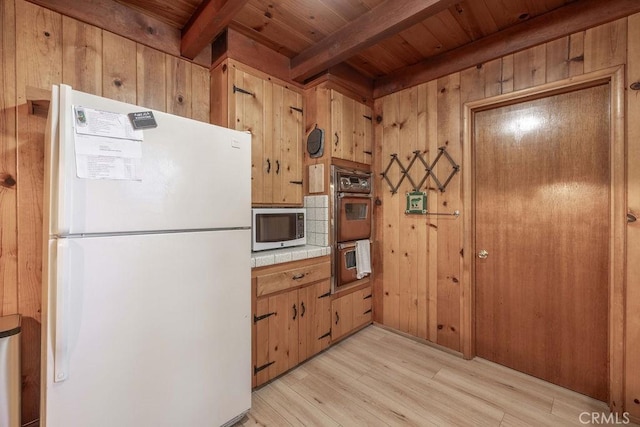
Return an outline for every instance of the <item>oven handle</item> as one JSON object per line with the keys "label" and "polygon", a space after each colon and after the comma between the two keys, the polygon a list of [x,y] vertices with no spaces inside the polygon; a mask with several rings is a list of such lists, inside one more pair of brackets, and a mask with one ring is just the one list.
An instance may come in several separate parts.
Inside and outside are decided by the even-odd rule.
{"label": "oven handle", "polygon": [[355,248],[356,244],[357,243],[339,243],[338,245],[338,249],[341,250],[348,248]]}
{"label": "oven handle", "polygon": [[340,199],[345,197],[362,198],[366,198],[371,199],[372,197],[371,193],[365,193],[367,194],[361,193],[351,193],[339,192],[337,196]]}

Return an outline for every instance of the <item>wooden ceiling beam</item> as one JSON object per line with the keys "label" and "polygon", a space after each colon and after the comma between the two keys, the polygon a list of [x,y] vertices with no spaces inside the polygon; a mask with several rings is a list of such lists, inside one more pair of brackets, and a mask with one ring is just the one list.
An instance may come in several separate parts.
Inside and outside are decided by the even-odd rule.
{"label": "wooden ceiling beam", "polygon": [[538,45],[593,27],[640,12],[640,0],[578,0],[548,13],[508,28],[461,47],[399,70],[375,81],[374,99],[420,84]]}
{"label": "wooden ceiling beam", "polygon": [[461,0],[387,0],[334,33],[300,53],[291,60],[291,79],[302,81],[346,60],[351,57],[382,40],[416,24],[459,2]]}
{"label": "wooden ceiling beam", "polygon": [[229,25],[239,11],[244,7],[248,0],[209,0],[204,2],[192,17],[183,30],[181,44],[181,55],[188,58],[193,58],[206,47],[211,44],[216,37]]}
{"label": "wooden ceiling beam", "polygon": [[[180,56],[181,35],[179,30],[161,21],[126,6],[113,0],[83,0],[80,6],[77,0],[29,0],[30,2],[70,17],[108,31],[169,54],[176,56]],[[195,63],[209,67],[211,60],[211,52],[201,49],[192,58]]]}

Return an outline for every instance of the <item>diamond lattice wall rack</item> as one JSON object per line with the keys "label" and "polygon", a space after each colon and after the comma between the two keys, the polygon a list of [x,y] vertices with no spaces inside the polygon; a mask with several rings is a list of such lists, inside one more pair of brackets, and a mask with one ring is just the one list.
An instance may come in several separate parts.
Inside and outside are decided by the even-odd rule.
{"label": "diamond lattice wall rack", "polygon": [[[459,172],[460,168],[447,152],[445,147],[440,147],[437,155],[429,166],[426,162],[421,151],[417,150],[413,152],[413,156],[408,166],[405,168],[401,161],[396,153],[390,155],[391,159],[383,173],[381,173],[382,178],[386,181],[390,188],[392,194],[396,194],[405,178],[408,179],[414,191],[419,191],[430,177],[438,188],[440,192],[444,192],[447,186],[455,174]],[[443,182],[436,176],[435,171],[436,166],[442,158],[446,159],[452,167],[451,171],[445,181]],[[410,173],[417,161],[423,165],[424,169],[424,175],[419,182],[413,179]],[[400,168],[400,177],[397,183],[394,185],[389,178],[388,173],[395,164]],[[418,171],[421,168],[417,167]]]}

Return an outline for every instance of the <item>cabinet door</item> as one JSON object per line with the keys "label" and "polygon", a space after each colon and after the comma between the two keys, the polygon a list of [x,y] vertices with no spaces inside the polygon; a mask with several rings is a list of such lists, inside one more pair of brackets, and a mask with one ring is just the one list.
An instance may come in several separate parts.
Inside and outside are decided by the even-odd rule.
{"label": "cabinet door", "polygon": [[326,279],[313,285],[308,286],[299,290],[300,310],[301,310],[299,322],[299,361],[301,362],[327,348],[330,342],[331,326],[330,279]]}
{"label": "cabinet door", "polygon": [[356,102],[355,105],[355,115],[354,119],[355,127],[354,133],[355,137],[354,146],[354,161],[366,164],[372,164],[373,121],[372,113],[372,109],[368,106],[364,104]]}
{"label": "cabinet door", "polygon": [[355,161],[354,152],[354,135],[355,126],[354,121],[355,107],[356,101],[333,90],[331,92],[331,114],[332,134],[327,138],[327,142],[330,141],[332,148],[332,156],[338,158]]}
{"label": "cabinet door", "polygon": [[257,302],[256,317],[269,316],[256,322],[256,362],[254,368],[257,386],[277,376],[298,364],[298,320],[299,312],[298,291],[296,290],[272,296],[259,298]]}
{"label": "cabinet door", "polygon": [[233,85],[242,90],[235,90],[232,94],[235,105],[235,129],[251,132],[252,138],[252,204],[258,204],[271,203],[273,196],[273,182],[272,178],[275,165],[272,143],[272,115],[270,110],[272,105],[272,83],[238,70],[236,70]]}
{"label": "cabinet door", "polygon": [[332,134],[326,140],[331,143],[333,157],[368,164],[372,163],[373,130],[372,115],[372,109],[365,104],[356,101],[333,90],[331,92],[331,116]]}
{"label": "cabinet door", "polygon": [[356,328],[371,322],[372,316],[372,294],[371,287],[367,287],[353,293],[353,327]]}
{"label": "cabinet door", "polygon": [[348,294],[332,301],[331,306],[332,307],[331,312],[332,319],[331,320],[331,339],[333,341],[349,333],[353,328],[353,294]]}
{"label": "cabinet door", "polygon": [[273,84],[273,155],[274,159],[273,184],[273,202],[279,204],[302,204],[302,147],[303,135],[302,95],[280,85]]}

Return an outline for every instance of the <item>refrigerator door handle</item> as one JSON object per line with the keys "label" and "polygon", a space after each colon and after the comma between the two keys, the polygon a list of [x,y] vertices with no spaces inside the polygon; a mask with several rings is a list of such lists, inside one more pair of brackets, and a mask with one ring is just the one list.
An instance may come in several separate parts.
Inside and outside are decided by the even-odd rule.
{"label": "refrigerator door handle", "polygon": [[55,307],[54,311],[55,315],[54,348],[54,382],[60,382],[64,381],[68,378],[69,362],[67,331],[67,315],[69,312],[69,291],[68,287],[69,281],[68,272],[69,274],[68,262],[69,258],[68,253],[68,243],[66,239],[58,239],[56,250],[56,280],[54,293],[55,297]]}
{"label": "refrigerator door handle", "polygon": [[67,187],[68,183],[65,167],[71,163],[75,167],[75,162],[72,156],[75,154],[74,145],[74,137],[75,130],[73,113],[72,109],[73,103],[73,91],[71,87],[67,85],[60,85],[59,94],[59,100],[60,104],[58,109],[59,119],[58,148],[58,162],[56,166],[57,174],[56,190],[57,200],[57,221],[55,234],[61,235],[71,233],[70,214],[66,206],[72,206],[71,193]]}

